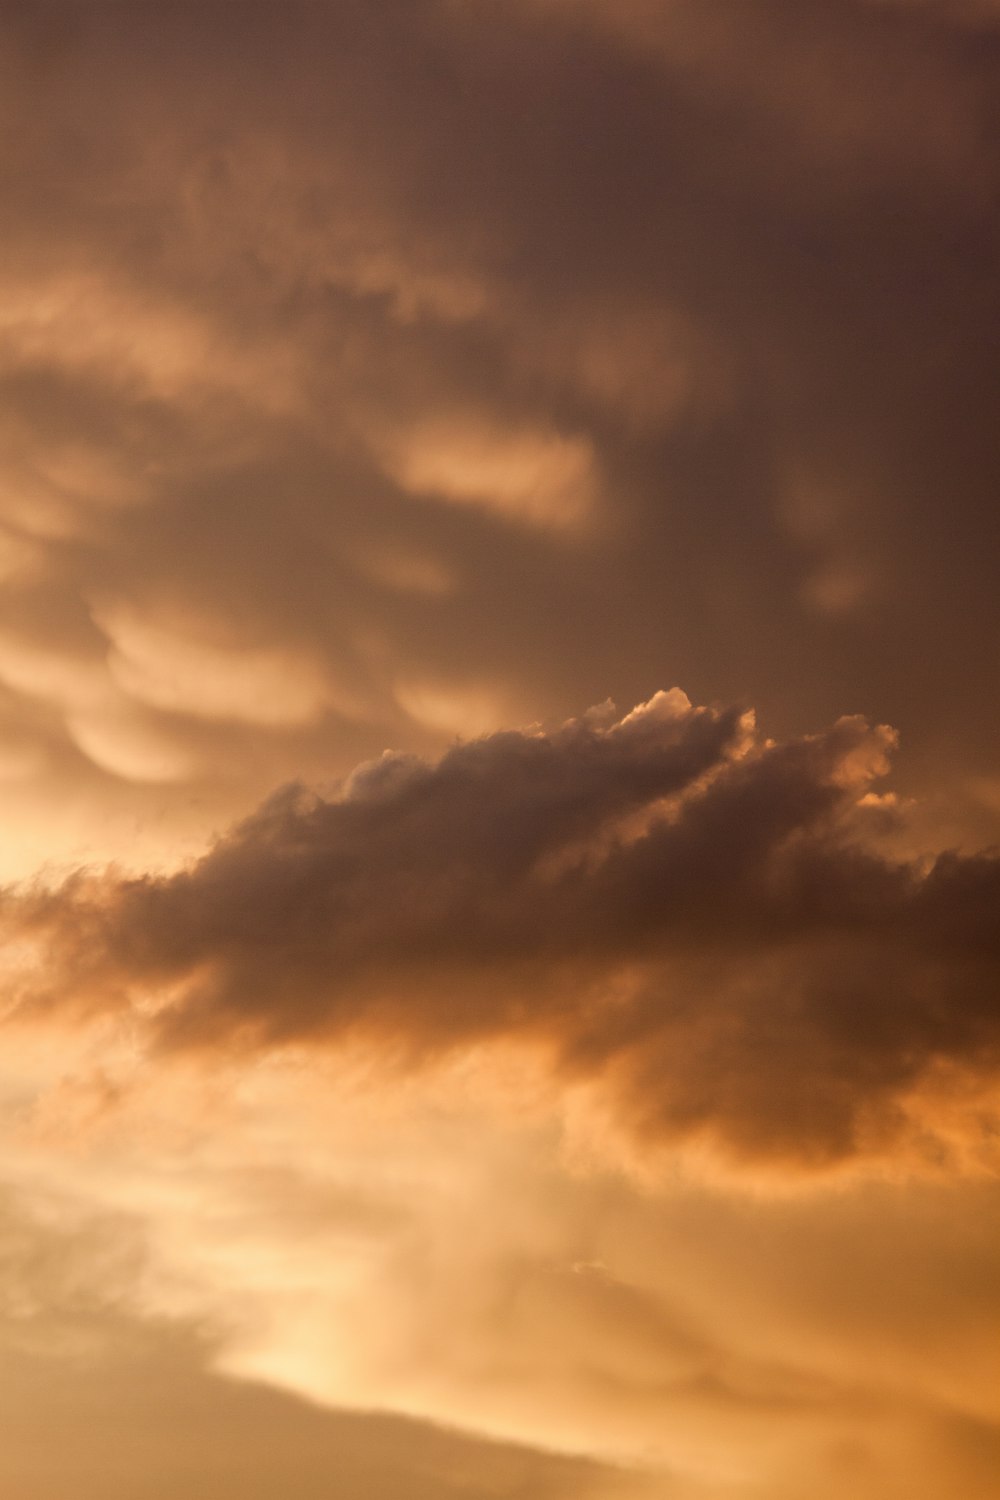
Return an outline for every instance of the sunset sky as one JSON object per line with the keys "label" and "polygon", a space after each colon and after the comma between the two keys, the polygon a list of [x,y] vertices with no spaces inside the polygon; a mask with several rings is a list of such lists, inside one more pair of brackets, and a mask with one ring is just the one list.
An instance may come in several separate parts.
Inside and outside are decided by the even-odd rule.
{"label": "sunset sky", "polygon": [[1000,1482],[1000,9],[998,0],[256,0],[4,0],[0,14],[0,1496],[29,1500],[995,1500]]}

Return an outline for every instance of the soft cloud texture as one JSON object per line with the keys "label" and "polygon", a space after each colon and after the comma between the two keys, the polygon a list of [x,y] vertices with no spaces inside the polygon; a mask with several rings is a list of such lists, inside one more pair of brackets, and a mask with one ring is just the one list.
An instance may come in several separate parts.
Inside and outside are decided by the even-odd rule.
{"label": "soft cloud texture", "polygon": [[[622,1174],[567,1167],[545,1122],[544,1095],[494,1095],[480,1067],[394,1085],[288,1056],[204,1071],[142,1067],[142,1083],[94,1122],[83,1115],[85,1076],[70,1077],[8,1144],[7,1171],[19,1164],[0,1239],[12,1318],[0,1364],[18,1384],[14,1411],[38,1424],[37,1383],[47,1371],[45,1415],[90,1472],[120,1448],[120,1483],[150,1486],[189,1462],[198,1482],[238,1488],[259,1434],[235,1443],[238,1423],[253,1412],[275,1439],[265,1475],[303,1468],[338,1464],[392,1490],[410,1465],[422,1484],[427,1463],[440,1483],[547,1495],[546,1484],[616,1500],[673,1492],[685,1500],[728,1500],[748,1492],[794,1500],[806,1489],[835,1500],[847,1482],[863,1498],[948,1495],[957,1478],[976,1500],[990,1496],[996,1469],[996,1182],[852,1183],[821,1194],[733,1193],[672,1172],[641,1193]],[[129,1423],[123,1448],[108,1412],[135,1411],[138,1382],[173,1413],[170,1445],[151,1416]],[[520,1452],[466,1449],[427,1428],[430,1419],[520,1445]],[[405,1413],[420,1426],[321,1421],[315,1407]],[[76,1050],[50,1028],[38,1055],[43,1075],[56,1076]],[[275,1401],[263,1387],[310,1399],[312,1437],[300,1407]],[[552,1464],[552,1450],[604,1457],[587,1467]],[[22,1039],[9,1035],[5,1057],[31,1072]],[[56,1458],[35,1470],[59,1494]],[[70,1421],[74,1412],[92,1415],[85,1432]],[[16,1428],[3,1451],[22,1453]]]}
{"label": "soft cloud texture", "polygon": [[[908,862],[879,851],[873,838],[892,804],[869,790],[886,768],[892,732],[846,718],[822,734],[784,743],[757,740],[746,714],[695,708],[675,689],[616,719],[608,706],[554,731],[501,732],[454,748],[433,764],[393,754],[359,768],[332,800],[292,787],[276,795],[187,871],[163,878],[78,877],[60,888],[9,898],[8,933],[42,955],[21,986],[23,1013],[131,1011],[155,1048],[221,1050],[362,1041],[412,1065],[491,1040],[542,1048],[564,1082],[594,1080],[626,1127],[648,1143],[703,1138],[731,1157],[823,1165],[910,1147],[932,1159],[947,1147],[934,1115],[954,1091],[991,1088],[1000,1061],[997,996],[1000,860],[989,854]],[[971,1160],[993,1165],[986,1103],[967,1140]]]}
{"label": "soft cloud texture", "polygon": [[[90,845],[143,865],[173,862],[288,776],[338,774],[390,744],[428,752],[478,724],[460,711],[424,714],[420,701],[498,703],[492,724],[565,714],[604,695],[635,702],[652,681],[681,680],[702,700],[752,698],[781,733],[795,734],[853,707],[901,726],[900,785],[927,798],[926,820],[969,842],[996,804],[991,764],[998,724],[981,680],[994,658],[996,316],[992,216],[997,181],[994,44],[956,6],[865,4],[709,4],[531,0],[509,7],[419,2],[292,7],[280,28],[270,5],[243,4],[238,38],[227,7],[13,6],[3,19],[5,228],[0,355],[3,402],[3,720],[16,785],[4,793],[12,830],[51,812],[48,857],[73,861]],[[255,686],[287,668],[287,704],[246,745]],[[23,875],[32,859],[12,838],[6,868]],[[90,683],[85,705],[57,686],[68,677]]]}
{"label": "soft cloud texture", "polygon": [[998,699],[996,226],[1000,41],[994,0],[396,0],[27,3],[0,15],[0,963],[4,977],[0,1176],[0,1486],[23,1500],[330,1493],[507,1500],[993,1500],[997,1462]]}

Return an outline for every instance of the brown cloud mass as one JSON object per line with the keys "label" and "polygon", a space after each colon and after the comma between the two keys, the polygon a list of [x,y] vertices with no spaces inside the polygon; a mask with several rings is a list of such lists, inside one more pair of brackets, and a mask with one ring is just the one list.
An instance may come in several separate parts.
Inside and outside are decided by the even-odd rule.
{"label": "brown cloud mass", "polygon": [[237,815],[289,774],[339,772],[388,744],[435,751],[452,735],[569,712],[606,694],[633,703],[654,681],[684,681],[700,700],[750,698],[788,735],[854,707],[902,728],[901,782],[967,831],[997,809],[995,697],[981,689],[996,641],[997,37],[988,5],[624,0],[343,4],[233,7],[11,4],[0,22],[4,203],[0,545],[0,766],[11,823],[58,808],[65,822],[86,798],[160,838]]}
{"label": "brown cloud mass", "polygon": [[505,732],[454,747],[435,763],[389,754],[358,769],[332,799],[287,787],[223,839],[190,870],[165,878],[78,877],[58,889],[8,898],[8,930],[41,946],[42,964],[22,986],[22,1008],[129,1009],[156,1048],[206,1051],[374,1040],[382,1056],[413,1067],[467,1044],[504,1040],[542,1049],[562,1081],[593,1080],[627,1128],[648,1142],[706,1137],[734,1157],[828,1165],[916,1140],[939,1149],[933,1115],[913,1101],[933,1081],[980,1092],[1000,1068],[1000,856],[947,854],[916,864],[879,852],[873,832],[888,813],[869,787],[886,769],[893,733],[848,717],[821,734],[780,743],[760,740],[737,710],[694,709],[677,690],[657,696],[617,722],[606,707],[553,732]]}

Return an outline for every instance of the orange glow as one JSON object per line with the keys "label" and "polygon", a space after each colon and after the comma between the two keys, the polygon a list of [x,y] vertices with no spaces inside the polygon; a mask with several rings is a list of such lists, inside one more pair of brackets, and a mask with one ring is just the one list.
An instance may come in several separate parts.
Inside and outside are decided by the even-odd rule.
{"label": "orange glow", "polygon": [[1000,1014],[1000,738],[996,392],[1000,387],[994,210],[1000,190],[998,0],[551,0],[117,5],[0,5],[0,1023],[0,1500],[995,1500],[1000,1462]]}

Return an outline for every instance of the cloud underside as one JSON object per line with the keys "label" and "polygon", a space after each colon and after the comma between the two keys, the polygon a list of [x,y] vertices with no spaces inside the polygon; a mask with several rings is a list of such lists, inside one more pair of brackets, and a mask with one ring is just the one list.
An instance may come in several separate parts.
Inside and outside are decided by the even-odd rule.
{"label": "cloud underside", "polygon": [[245,1],[237,35],[229,6],[95,4],[6,6],[0,26],[0,99],[5,215],[0,300],[0,789],[3,879],[86,847],[132,859],[135,819],[163,819],[137,859],[174,858],[292,774],[338,774],[386,744],[433,752],[450,736],[568,712],[608,692],[628,703],[661,678],[687,682],[702,700],[747,695],[788,733],[834,717],[845,698],[898,724],[906,736],[900,783],[921,795],[947,788],[944,818],[963,831],[998,818],[997,705],[982,689],[981,650],[996,635],[997,305],[992,205],[997,191],[995,5],[969,0],[800,0],[793,15],[775,0],[521,0],[504,7],[418,1],[275,7]]}
{"label": "cloud underside", "polygon": [[960,1147],[968,1160],[988,1165],[993,1116],[982,1101],[1000,1066],[1000,857],[946,853],[915,863],[885,853],[892,802],[869,789],[886,770],[893,732],[847,717],[820,734],[777,743],[756,736],[751,717],[734,709],[694,708],[678,690],[659,694],[621,719],[608,705],[558,729],[503,732],[455,746],[434,763],[393,753],[361,766],[331,798],[286,786],[183,873],[138,879],[82,873],[60,886],[10,893],[4,907],[20,1017],[121,1015],[150,1050],[236,1057],[262,1048],[364,1046],[389,1069],[426,1067],[465,1048],[525,1047],[551,1071],[557,1093],[589,1092],[614,1130],[649,1151],[659,1143],[704,1142],[732,1161],[818,1168],[887,1155],[929,1160]]}

